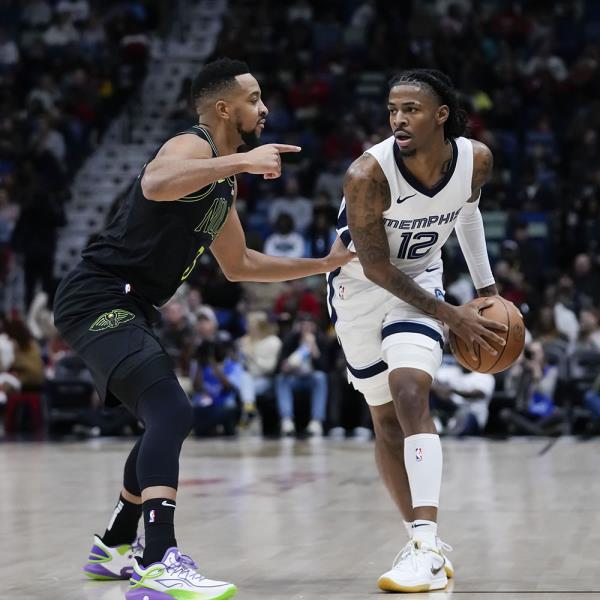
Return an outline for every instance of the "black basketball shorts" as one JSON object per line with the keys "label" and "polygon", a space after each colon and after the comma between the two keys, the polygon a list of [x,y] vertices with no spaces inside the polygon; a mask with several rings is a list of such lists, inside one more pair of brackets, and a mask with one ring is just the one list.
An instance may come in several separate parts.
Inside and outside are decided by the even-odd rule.
{"label": "black basketball shorts", "polygon": [[[84,261],[63,279],[56,293],[54,305],[54,319],[58,332],[69,345],[82,359],[90,371],[100,396],[110,407],[122,402],[132,413],[137,414],[137,400],[144,391],[161,380],[175,377],[171,360],[154,333],[151,320],[156,313],[155,309],[131,295],[126,289],[126,283],[113,275]],[[131,384],[125,397],[117,397],[111,391],[110,381],[115,369],[120,366],[119,377],[124,377],[124,370],[131,374]]]}

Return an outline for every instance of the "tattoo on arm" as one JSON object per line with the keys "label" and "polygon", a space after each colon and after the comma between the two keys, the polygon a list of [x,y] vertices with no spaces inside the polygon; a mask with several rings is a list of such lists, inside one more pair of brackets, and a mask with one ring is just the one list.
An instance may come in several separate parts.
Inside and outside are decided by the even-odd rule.
{"label": "tattoo on arm", "polygon": [[349,169],[344,182],[344,192],[348,215],[349,230],[362,266],[367,277],[396,296],[428,314],[435,316],[439,314],[441,302],[414,282],[410,277],[392,265],[390,261],[390,250],[382,215],[390,206],[390,193],[387,181],[377,162],[368,155],[363,155]]}
{"label": "tattoo on arm", "polygon": [[390,264],[389,274],[385,280],[380,285],[401,299],[424,312],[435,317],[439,317],[440,308],[444,301],[439,300],[420,286],[410,277],[392,265]]}
{"label": "tattoo on arm", "polygon": [[497,285],[493,284],[477,290],[477,292],[479,297],[484,297],[498,295],[498,291],[496,286]]}
{"label": "tattoo on arm", "polygon": [[493,172],[493,155],[487,146],[479,142],[474,142],[474,157],[472,183],[472,195],[469,202],[474,202],[478,199],[482,186],[490,180]]}

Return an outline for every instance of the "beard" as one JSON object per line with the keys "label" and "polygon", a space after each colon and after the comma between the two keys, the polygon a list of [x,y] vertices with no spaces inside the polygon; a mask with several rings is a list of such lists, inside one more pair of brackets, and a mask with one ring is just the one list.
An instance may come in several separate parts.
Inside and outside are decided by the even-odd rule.
{"label": "beard", "polygon": [[239,122],[236,127],[239,134],[245,146],[251,149],[257,147],[259,144],[259,137],[256,133],[256,125],[252,130],[248,131],[243,129]]}

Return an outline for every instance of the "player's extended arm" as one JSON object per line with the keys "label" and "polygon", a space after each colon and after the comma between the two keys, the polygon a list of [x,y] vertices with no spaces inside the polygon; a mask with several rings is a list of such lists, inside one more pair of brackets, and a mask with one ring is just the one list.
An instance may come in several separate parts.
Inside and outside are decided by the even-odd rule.
{"label": "player's extended arm", "polygon": [[266,282],[285,281],[322,273],[329,272],[351,260],[353,253],[347,251],[338,238],[334,244],[328,256],[319,259],[274,257],[247,248],[245,237],[235,206],[233,206],[219,234],[212,244],[210,248],[225,276],[231,281],[247,281]]}
{"label": "player's extended arm", "polygon": [[142,191],[147,200],[162,201],[177,200],[218,180],[243,172],[262,175],[270,179],[278,177],[281,173],[281,164],[280,153],[301,151],[299,147],[281,144],[266,144],[248,152],[216,157],[212,157],[212,151],[208,142],[193,134],[183,134],[172,138],[165,143],[154,159],[146,165],[141,182]]}
{"label": "player's extended arm", "polygon": [[472,140],[474,156],[471,198],[462,209],[457,220],[455,231],[472,279],[479,296],[492,296],[498,294],[488,257],[482,216],[479,207],[482,186],[492,177],[493,163],[493,156],[488,147],[480,142]]}
{"label": "player's extended arm", "polygon": [[455,307],[437,298],[422,288],[410,277],[395,267],[390,261],[390,250],[383,222],[382,214],[390,205],[389,186],[381,168],[375,159],[366,153],[355,161],[348,170],[344,183],[344,192],[348,214],[349,230],[366,277],[396,296],[427,314],[446,322],[457,334],[471,344],[475,341],[488,351],[495,352],[483,336],[487,337],[500,344],[503,340],[490,329],[500,329],[497,323],[478,316],[477,311],[469,307]]}

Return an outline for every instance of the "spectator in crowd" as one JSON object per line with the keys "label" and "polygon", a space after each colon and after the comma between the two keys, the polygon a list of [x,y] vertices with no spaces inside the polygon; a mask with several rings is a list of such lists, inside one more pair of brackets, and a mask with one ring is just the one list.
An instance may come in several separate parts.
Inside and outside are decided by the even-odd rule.
{"label": "spectator in crowd", "polygon": [[541,282],[541,275],[540,266],[542,262],[540,254],[536,246],[529,237],[529,228],[526,222],[521,221],[516,224],[513,234],[514,240],[516,242],[519,259],[519,270],[523,275],[529,285],[535,287]]}
{"label": "spectator in crowd", "polygon": [[21,382],[9,371],[14,363],[15,354],[13,342],[5,331],[6,319],[0,314],[0,405],[5,403],[7,398],[7,394],[21,389]]}
{"label": "spectator in crowd", "polygon": [[196,349],[205,341],[213,342],[218,340],[225,341],[229,341],[230,337],[228,333],[220,330],[217,318],[214,310],[209,305],[201,305],[196,311],[196,320],[194,344]]}
{"label": "spectator in crowd", "polygon": [[570,349],[571,352],[582,351],[595,351],[600,352],[600,325],[598,311],[591,309],[585,309],[580,312],[579,321],[579,332],[576,340]]}
{"label": "spectator in crowd", "polygon": [[447,434],[460,436],[481,434],[484,430],[487,422],[489,411],[489,406],[495,387],[495,380],[493,375],[470,371],[457,364],[443,363],[438,372],[432,386],[432,394],[431,403],[434,410],[439,414],[444,415],[444,427],[442,431]]}
{"label": "spectator in crowd", "polygon": [[202,297],[204,302],[213,309],[220,329],[227,331],[233,337],[238,337],[245,332],[243,314],[245,307],[242,284],[228,281],[213,259],[207,267],[207,276],[202,283]]}
{"label": "spectator in crowd", "polygon": [[264,252],[269,255],[294,258],[300,258],[304,256],[305,246],[305,241],[302,235],[295,230],[294,220],[287,212],[281,212],[277,217],[275,223],[275,229],[273,233],[267,237],[264,246]]}
{"label": "spectator in crowd", "polygon": [[295,430],[293,409],[294,405],[294,392],[302,390],[310,393],[311,401],[311,418],[308,428],[309,434],[317,436],[322,435],[323,429],[322,425],[326,417],[328,386],[327,376],[328,368],[328,340],[318,331],[314,319],[308,315],[303,315],[298,318],[295,328],[283,341],[279,362],[278,374],[276,380],[276,392],[280,414],[282,421],[281,430],[284,435],[292,434]]}
{"label": "spectator in crowd", "polygon": [[189,365],[189,361],[194,349],[194,324],[182,301],[174,300],[166,304],[162,311],[163,318],[159,332],[159,336],[162,344],[166,351],[172,359],[177,368],[176,370],[182,373],[187,372]]}
{"label": "spectator in crowd", "polygon": [[554,403],[554,397],[559,375],[559,366],[547,362],[542,343],[538,341],[533,341],[527,345],[521,358],[509,370],[506,377],[505,388],[515,399],[515,410],[504,409],[501,416],[517,431],[532,434],[539,434],[550,433],[555,422],[560,413]]}
{"label": "spectator in crowd", "polygon": [[574,262],[574,276],[575,298],[577,308],[588,308],[600,302],[600,273],[593,263],[589,254],[581,254],[576,255]]}
{"label": "spectator in crowd", "polygon": [[576,336],[578,331],[576,299],[576,294],[573,279],[567,274],[562,274],[558,279],[556,286],[551,285],[546,288],[546,299],[549,306],[553,306],[553,314],[556,327],[561,336],[572,343]]}
{"label": "spectator in crowd", "polygon": [[345,439],[347,429],[351,429],[352,438],[359,441],[368,441],[372,439],[373,433],[372,419],[368,406],[363,396],[348,382],[347,365],[343,351],[339,345],[334,344],[330,365],[328,380],[329,384],[328,397],[328,419],[330,427],[328,436],[333,439]]}
{"label": "spectator in crowd", "polygon": [[274,382],[274,376],[282,343],[280,339],[275,333],[276,329],[275,325],[269,321],[267,314],[261,310],[247,314],[247,325],[248,333],[239,340],[239,350],[247,370],[252,379],[256,396],[263,396],[272,390]]}
{"label": "spectator in crowd", "polygon": [[18,47],[13,39],[9,37],[4,29],[0,27],[0,71],[8,71],[15,67],[18,63],[20,55]]}
{"label": "spectator in crowd", "polygon": [[79,34],[72,22],[69,12],[56,12],[50,26],[44,33],[42,37],[45,44],[49,50],[56,53],[67,49],[68,47],[73,46],[79,41]]}
{"label": "spectator in crowd", "polygon": [[299,193],[299,187],[298,180],[294,177],[288,177],[285,182],[285,188],[283,196],[276,198],[269,202],[269,212],[268,210],[269,221],[272,226],[276,226],[278,218],[281,214],[285,213],[289,215],[293,215],[294,225],[293,229],[302,234],[306,233],[312,222],[313,212],[313,205],[311,201]]}
{"label": "spectator in crowd", "polygon": [[235,435],[241,412],[240,408],[241,402],[240,392],[243,376],[243,365],[233,356],[231,343],[206,339],[199,345],[191,364],[190,377],[193,383],[192,404],[194,408],[194,430],[197,436],[209,435],[214,433],[221,432],[228,436]]}
{"label": "spectator in crowd", "polygon": [[285,315],[294,320],[298,314],[309,314],[315,319],[321,318],[321,305],[316,295],[307,285],[306,281],[301,279],[296,280],[292,280],[287,283],[287,289],[281,293],[275,302],[273,309],[274,314],[279,318]]}
{"label": "spectator in crowd", "polygon": [[305,252],[306,256],[317,258],[326,256],[335,240],[336,236],[336,231],[330,216],[331,212],[327,206],[320,208],[315,208],[313,221],[307,232],[307,243]]}
{"label": "spectator in crowd", "polygon": [[21,22],[28,27],[43,29],[50,23],[52,16],[52,9],[50,4],[45,0],[25,0],[21,15]]}
{"label": "spectator in crowd", "polygon": [[[516,268],[510,264],[508,260],[500,260],[495,264],[494,271],[494,275],[500,295],[514,303],[516,306],[520,306],[527,298],[527,293],[524,274]],[[512,240],[510,244],[515,244]]]}
{"label": "spectator in crowd", "polygon": [[540,308],[537,313],[537,320],[532,332],[535,339],[543,345],[555,345],[561,347],[566,351],[568,342],[567,336],[559,331],[556,324],[555,313],[555,307],[546,305]]}
{"label": "spectator in crowd", "polygon": [[6,322],[5,329],[6,333],[13,343],[14,353],[14,359],[10,368],[10,373],[16,377],[19,381],[22,390],[40,390],[44,379],[44,368],[41,356],[40,348],[38,344],[31,334],[25,323],[19,319],[14,319]]}
{"label": "spectator in crowd", "polygon": [[[9,271],[10,263],[12,256],[12,252],[10,244],[13,232],[19,216],[19,206],[11,200],[7,189],[0,186],[0,288],[4,288]],[[4,308],[3,295],[4,289],[0,293],[0,309]]]}
{"label": "spectator in crowd", "polygon": [[14,249],[23,259],[25,275],[25,294],[26,306],[29,307],[35,294],[37,284],[40,283],[42,289],[52,301],[55,289],[55,283],[53,274],[55,253],[58,227],[64,224],[65,220],[63,206],[55,198],[48,198],[42,189],[34,189],[23,201],[21,212],[13,233],[12,241]]}

